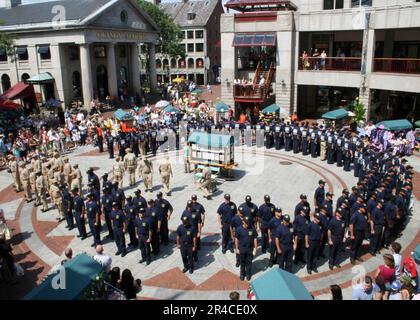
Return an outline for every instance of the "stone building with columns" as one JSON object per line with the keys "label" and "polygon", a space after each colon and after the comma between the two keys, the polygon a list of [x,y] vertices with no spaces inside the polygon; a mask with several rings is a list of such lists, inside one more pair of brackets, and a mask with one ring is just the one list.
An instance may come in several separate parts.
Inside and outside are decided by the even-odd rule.
{"label": "stone building with columns", "polygon": [[[15,41],[15,53],[13,57],[8,56],[4,50],[0,50],[0,60],[1,94],[9,90],[8,98],[21,99],[27,84],[32,84],[40,100],[44,101],[53,98],[63,101],[67,107],[74,99],[81,99],[87,106],[93,98],[105,99],[107,95],[117,97],[124,92],[131,95],[141,92],[139,48],[142,44],[149,45],[153,51],[159,29],[152,19],[132,0],[66,0],[22,5],[20,1],[2,0],[0,4],[0,19],[4,22],[0,27],[0,31],[13,34]],[[156,74],[156,70],[151,62],[151,70],[146,71]],[[155,62],[155,57],[151,54],[149,58]],[[15,86],[15,90],[8,89]]]}
{"label": "stone building with columns", "polygon": [[[374,121],[402,118],[420,119],[420,18],[420,2],[415,0],[297,0],[291,1],[275,0],[229,0],[225,5],[228,12],[221,17],[222,68],[222,101],[235,107],[237,114],[250,108],[261,108],[274,102],[280,106],[282,115],[287,117],[296,111],[300,119],[317,118],[325,112],[353,104],[358,97],[367,108],[367,117]],[[233,81],[238,78],[252,79],[254,86],[244,87],[235,85]],[[255,83],[261,80],[260,75],[266,79],[262,89]],[[319,56],[324,52],[324,58]]]}

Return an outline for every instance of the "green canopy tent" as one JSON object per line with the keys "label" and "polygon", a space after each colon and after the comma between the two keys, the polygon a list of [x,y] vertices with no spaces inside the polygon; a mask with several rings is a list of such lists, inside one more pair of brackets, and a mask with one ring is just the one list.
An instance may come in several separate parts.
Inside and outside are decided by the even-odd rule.
{"label": "green canopy tent", "polygon": [[420,128],[420,120],[419,120],[415,122],[415,126],[416,128]]}
{"label": "green canopy tent", "polygon": [[196,89],[192,91],[191,90],[191,94],[195,95],[199,95],[203,93],[203,90],[198,88],[199,89]]}
{"label": "green canopy tent", "polygon": [[229,108],[229,106],[222,102],[218,102],[215,107],[216,108],[216,112],[219,113],[223,113],[228,112]]}
{"label": "green canopy tent", "polygon": [[163,111],[166,113],[176,113],[180,112],[179,109],[171,105],[168,105]]}
{"label": "green canopy tent", "polygon": [[222,149],[229,146],[233,145],[234,141],[234,137],[230,135],[210,134],[199,132],[192,132],[188,140],[188,142],[193,143],[205,148],[212,149]]}
{"label": "green canopy tent", "polygon": [[[64,268],[63,277],[61,278],[59,273],[50,275],[37,287],[32,290],[29,294],[25,296],[25,300],[77,300],[84,299],[86,292],[90,287],[92,283],[103,271],[103,267],[91,257],[83,253],[66,262],[63,266]],[[59,287],[53,288],[56,283]],[[61,285],[65,288],[60,289]],[[61,279],[58,282],[57,279]]]}
{"label": "green canopy tent", "polygon": [[398,120],[393,120],[383,121],[376,124],[376,127],[382,129],[380,128],[390,131],[396,131],[401,130],[412,129],[413,127],[411,123],[406,119],[402,119]]}
{"label": "green canopy tent", "polygon": [[55,82],[53,77],[50,73],[46,72],[47,73],[42,73],[32,77],[26,80],[26,83],[29,84],[43,84]]}
{"label": "green canopy tent", "polygon": [[311,295],[299,278],[293,274],[278,268],[274,268],[266,272],[251,282],[251,286],[257,300],[313,300]]}
{"label": "green canopy tent", "polygon": [[340,108],[323,114],[322,117],[322,118],[330,120],[337,120],[342,119],[348,116],[348,111],[344,109]]}
{"label": "green canopy tent", "polygon": [[262,110],[262,113],[266,114],[279,112],[280,111],[280,107],[278,105],[274,104],[271,105],[267,107]]}

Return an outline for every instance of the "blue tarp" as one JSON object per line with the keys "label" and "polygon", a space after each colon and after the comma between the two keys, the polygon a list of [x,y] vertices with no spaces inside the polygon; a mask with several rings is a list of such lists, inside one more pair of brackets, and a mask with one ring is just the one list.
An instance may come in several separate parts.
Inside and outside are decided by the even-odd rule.
{"label": "blue tarp", "polygon": [[103,267],[89,256],[85,254],[80,254],[75,257],[64,264],[65,271],[63,279],[65,279],[65,283],[58,282],[59,285],[65,286],[65,289],[53,288],[53,284],[57,283],[57,279],[61,278],[59,274],[51,274],[37,287],[30,292],[25,298],[25,300],[72,300],[83,299],[85,291],[91,285],[93,280],[103,271]]}
{"label": "blue tarp", "polygon": [[168,105],[163,111],[166,113],[176,113],[180,112],[179,109],[178,109],[175,107],[171,105]]}
{"label": "blue tarp", "polygon": [[311,295],[298,277],[290,273],[279,268],[275,268],[264,273],[256,279],[251,282],[251,285],[254,293],[257,300],[313,300]]}
{"label": "blue tarp", "polygon": [[126,121],[132,120],[133,118],[131,114],[121,109],[118,109],[114,114],[114,115],[118,120],[123,121],[125,120]]}
{"label": "blue tarp", "polygon": [[188,140],[188,142],[194,143],[209,149],[221,149],[223,148],[234,144],[234,137],[230,135],[213,134],[209,134],[200,132],[193,132],[190,136]]}
{"label": "blue tarp", "polygon": [[338,120],[344,118],[348,116],[348,111],[344,109],[341,108],[341,109],[334,110],[326,113],[322,115],[322,119],[323,118],[331,120]]}
{"label": "blue tarp", "polygon": [[223,113],[228,112],[229,108],[229,106],[222,102],[218,102],[220,103],[217,103],[215,107],[217,112],[219,113]]}
{"label": "blue tarp", "polygon": [[383,125],[385,130],[394,131],[409,129],[412,129],[413,127],[411,123],[406,119],[402,119],[398,120],[393,120],[383,121],[379,123],[376,124],[377,129],[378,128],[382,125]]}
{"label": "blue tarp", "polygon": [[274,104],[271,105],[267,107],[262,110],[262,113],[275,113],[280,111],[280,107],[278,105]]}

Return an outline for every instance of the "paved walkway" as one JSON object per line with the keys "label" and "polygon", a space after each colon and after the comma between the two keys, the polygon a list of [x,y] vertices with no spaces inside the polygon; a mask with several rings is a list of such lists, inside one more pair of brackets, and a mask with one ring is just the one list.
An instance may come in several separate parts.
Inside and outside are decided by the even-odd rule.
{"label": "paved walkway", "polygon": [[[307,156],[279,151],[243,147],[235,149],[235,161],[239,163],[238,169],[234,171],[235,180],[223,182],[211,201],[204,199],[196,188],[192,176],[183,172],[183,162],[179,152],[171,152],[171,160],[175,177],[171,180],[172,194],[167,198],[175,208],[169,227],[173,232],[180,223],[180,216],[191,195],[196,193],[206,210],[206,222],[203,230],[202,247],[194,274],[183,274],[181,257],[174,246],[175,236],[172,231],[170,245],[163,247],[159,256],[148,266],[138,264],[141,255],[138,250],[132,251],[125,257],[115,256],[116,248],[115,244],[104,240],[105,253],[112,256],[114,266],[131,269],[135,277],[142,279],[144,288],[138,297],[146,299],[227,299],[231,290],[238,290],[243,298],[249,283],[240,280],[238,276],[239,270],[235,266],[235,255],[229,252],[223,255],[220,248],[220,231],[218,227],[216,211],[222,202],[224,193],[230,193],[234,202],[238,205],[244,202],[246,194],[252,195],[254,203],[261,204],[265,194],[270,194],[274,205],[282,207],[284,213],[292,214],[302,192],[307,194],[310,203],[319,178],[327,181],[327,190],[335,192],[335,200],[340,196],[342,188],[350,188],[356,183],[352,173],[348,173],[337,167]],[[17,194],[12,191],[10,174],[3,170],[0,174],[0,207],[5,210],[6,216],[14,230],[14,242],[19,262],[24,266],[26,273],[20,284],[14,287],[13,293],[0,291],[1,296],[20,298],[39,282],[53,266],[62,261],[64,249],[70,246],[75,254],[82,252],[94,255],[94,250],[90,247],[91,237],[83,241],[76,237],[77,230],[69,231],[56,221],[57,213],[55,209],[43,213],[22,200],[22,193]],[[382,261],[381,256],[371,257],[368,253],[363,256],[364,262],[355,268],[349,262],[347,251],[342,257],[342,268],[330,271],[326,262],[319,269],[320,273],[309,276],[304,269],[297,268],[293,270],[317,299],[329,299],[328,291],[329,285],[335,283],[342,286],[345,299],[351,298],[351,280],[361,272],[372,273]],[[99,176],[111,170],[113,161],[108,158],[106,153],[101,154],[89,147],[84,147],[69,155],[71,164],[78,163],[84,175],[88,167],[93,166]],[[417,183],[414,215],[399,241],[405,250],[404,254],[408,254],[420,240],[419,228],[420,224],[420,191]],[[267,269],[268,255],[259,253],[253,262],[253,280]],[[144,194],[147,199],[155,197],[157,192],[162,190],[160,178],[155,171],[153,192]],[[420,158],[415,156],[408,160],[420,173]],[[135,188],[125,188],[126,195],[133,195],[136,188],[144,189],[141,179]],[[154,161],[156,171],[162,156],[158,156]],[[104,230],[101,235],[103,237],[107,234]]]}

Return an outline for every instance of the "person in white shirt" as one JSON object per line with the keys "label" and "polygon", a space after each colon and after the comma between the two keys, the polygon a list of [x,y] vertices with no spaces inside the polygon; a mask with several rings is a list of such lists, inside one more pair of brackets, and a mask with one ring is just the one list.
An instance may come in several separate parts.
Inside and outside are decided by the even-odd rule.
{"label": "person in white shirt", "polygon": [[259,86],[261,87],[265,85],[265,78],[262,76],[260,76]]}
{"label": "person in white shirt", "polygon": [[371,135],[371,132],[377,127],[373,124],[374,123],[370,121],[366,127],[365,128],[365,132],[368,137],[372,136]]}
{"label": "person in white shirt", "polygon": [[103,249],[102,245],[97,245],[96,248],[96,252],[97,254],[92,258],[96,261],[103,266],[107,273],[110,272],[112,263],[112,258],[109,256],[103,254]]}
{"label": "person in white shirt", "polygon": [[401,265],[402,257],[400,254],[401,249],[401,245],[397,242],[393,242],[391,245],[391,249],[393,254],[395,266],[395,276],[396,280],[398,280],[400,279],[401,269]]}

